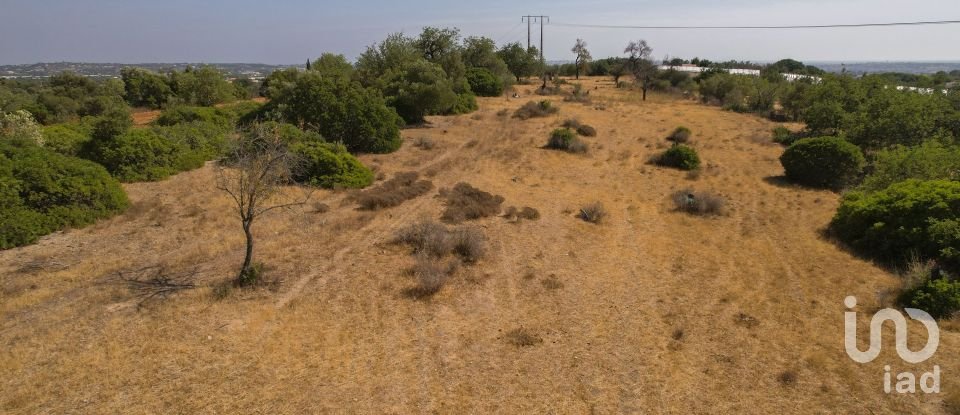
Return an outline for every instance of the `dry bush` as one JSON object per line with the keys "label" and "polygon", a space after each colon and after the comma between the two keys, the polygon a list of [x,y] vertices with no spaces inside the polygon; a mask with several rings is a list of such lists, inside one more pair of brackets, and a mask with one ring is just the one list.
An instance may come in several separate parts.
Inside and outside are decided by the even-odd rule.
{"label": "dry bush", "polygon": [[543,339],[531,330],[522,327],[509,331],[506,335],[506,340],[510,343],[518,347],[525,347],[534,346],[543,342]]}
{"label": "dry bush", "polygon": [[675,192],[672,196],[672,200],[677,210],[701,216],[718,215],[723,214],[724,208],[726,201],[723,197],[710,192],[703,191],[699,192],[688,189]]}
{"label": "dry bush", "polygon": [[[414,298],[423,298],[431,296],[440,290],[462,263],[475,263],[486,254],[486,238],[479,229],[471,227],[449,229],[445,226],[430,219],[404,227],[396,233],[394,242],[411,246],[416,257],[415,265],[410,271],[416,280],[418,285],[407,290],[407,294]],[[447,259],[451,254],[455,257]]]}
{"label": "dry bush", "polygon": [[669,141],[679,144],[683,144],[688,142],[692,134],[691,130],[688,127],[680,126],[675,129],[666,139]]}
{"label": "dry bush", "polygon": [[499,117],[504,117],[508,116],[510,112],[509,109],[507,109],[505,108],[500,110],[495,114]]}
{"label": "dry bush", "polygon": [[547,278],[541,280],[541,283],[544,288],[548,290],[555,290],[560,289],[564,287],[564,284],[554,275],[552,275]]}
{"label": "dry bush", "polygon": [[595,202],[585,206],[580,209],[579,216],[582,220],[592,223],[596,224],[600,224],[606,216],[607,214],[603,205],[599,202]]}
{"label": "dry bush", "polygon": [[419,137],[415,139],[413,144],[414,146],[423,150],[431,150],[435,148],[436,144],[431,138],[425,137]]}
{"label": "dry bush", "polygon": [[451,241],[446,227],[439,223],[431,221],[423,221],[400,229],[396,234],[394,242],[408,245],[413,248],[414,253],[423,254],[428,254],[437,257],[442,257],[448,254],[452,249]]}
{"label": "dry bush", "polygon": [[551,104],[551,101],[543,100],[538,102],[530,101],[515,111],[513,116],[522,120],[526,120],[531,118],[544,117],[557,113],[559,109]]}
{"label": "dry bush", "polygon": [[790,386],[795,385],[798,379],[798,376],[796,372],[791,370],[787,370],[780,373],[777,378],[780,383],[785,386]]}
{"label": "dry bush", "polygon": [[483,233],[479,229],[472,227],[465,227],[455,229],[449,232],[449,238],[451,241],[452,251],[465,262],[471,263],[475,263],[485,255],[486,251],[486,239]]}
{"label": "dry bush", "polygon": [[761,323],[758,319],[745,313],[740,312],[736,315],[734,320],[736,324],[744,327],[750,329],[757,327]]}
{"label": "dry bush", "polygon": [[581,84],[575,84],[573,90],[568,94],[564,96],[564,101],[569,102],[574,102],[586,104],[590,104],[592,101],[589,95],[589,90],[584,90]]}
{"label": "dry bush", "polygon": [[562,123],[562,127],[571,129],[575,129],[579,128],[582,124],[578,119],[574,118],[569,118],[571,119],[567,119]]}
{"label": "dry bush", "polygon": [[451,230],[442,224],[428,220],[410,225],[399,230],[395,235],[394,242],[404,244],[412,247],[415,254],[422,256],[430,256],[436,258],[441,258],[451,254],[459,256],[464,262],[473,263],[482,258],[486,252],[486,238],[479,229],[471,227],[456,228]]}
{"label": "dry bush", "polygon": [[459,265],[456,261],[446,261],[426,255],[417,255],[415,264],[410,271],[416,280],[416,285],[406,291],[408,295],[414,298],[427,298],[439,292],[449,279],[456,271]]}
{"label": "dry bush", "polygon": [[330,206],[325,203],[323,203],[319,201],[315,201],[312,203],[313,211],[314,213],[321,214],[326,213],[330,210]]}
{"label": "dry bush", "polygon": [[587,153],[589,149],[588,145],[582,141],[578,140],[573,140],[570,144],[567,151],[571,153],[576,153],[580,154]]}
{"label": "dry bush", "polygon": [[581,123],[578,119],[572,118],[573,119],[568,119],[563,122],[562,127],[570,129],[576,131],[576,133],[582,136],[589,137],[593,137],[597,135],[597,132],[595,128],[589,125]]}
{"label": "dry bush", "polygon": [[513,222],[518,222],[523,219],[530,220],[537,220],[540,218],[540,214],[538,210],[532,207],[528,207],[518,208],[513,206],[509,206],[505,211],[503,217]]}
{"label": "dry bush", "polygon": [[444,222],[455,223],[492,216],[499,214],[504,198],[478,189],[467,183],[461,182],[455,185],[452,190],[440,189],[440,196],[445,199],[446,208],[441,217]]}
{"label": "dry bush", "polygon": [[583,124],[576,128],[576,131],[579,135],[587,137],[594,137],[598,134],[595,128],[589,125]]}
{"label": "dry bush", "polygon": [[432,182],[425,180],[418,180],[418,173],[414,172],[406,172],[402,173],[398,173],[391,179],[375,187],[369,189],[360,193],[354,197],[361,209],[368,210],[377,210],[397,206],[408,200],[410,200],[428,193],[433,187]]}

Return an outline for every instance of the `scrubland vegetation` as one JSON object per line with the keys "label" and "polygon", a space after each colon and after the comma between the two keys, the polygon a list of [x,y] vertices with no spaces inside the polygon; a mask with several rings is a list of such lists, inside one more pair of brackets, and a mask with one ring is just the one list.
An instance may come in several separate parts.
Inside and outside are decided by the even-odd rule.
{"label": "scrubland vegetation", "polygon": [[[960,91],[931,94],[897,90],[890,77],[830,75],[790,59],[762,67],[760,78],[722,72],[734,63],[676,60],[712,68],[697,75],[656,69],[652,47],[642,40],[628,42],[622,57],[594,59],[580,38],[572,48],[575,64],[545,67],[536,49],[462,36],[454,29],[428,27],[413,37],[398,32],[371,46],[354,62],[326,53],[302,69],[278,70],[258,85],[228,80],[209,66],[164,74],[125,68],[122,78],[100,82],[66,73],[38,83],[0,82],[0,249],[19,249],[0,260],[3,273],[41,279],[49,288],[0,277],[10,330],[28,332],[40,302],[81,322],[84,335],[106,343],[106,357],[94,348],[78,350],[85,368],[117,355],[143,357],[144,365],[117,372],[116,388],[151,390],[189,372],[202,382],[223,382],[219,359],[229,356],[250,396],[234,396],[215,408],[159,395],[143,407],[242,412],[306,398],[302,390],[281,390],[265,404],[266,386],[245,381],[266,374],[298,379],[325,395],[312,409],[342,409],[384,391],[418,392],[389,404],[401,412],[493,412],[506,402],[492,383],[520,388],[511,408],[550,410],[528,397],[544,389],[576,412],[625,412],[624,402],[658,405],[678,399],[695,407],[691,412],[750,412],[763,389],[779,391],[768,412],[790,411],[799,393],[816,396],[816,409],[880,407],[889,401],[861,391],[865,369],[838,369],[833,346],[841,337],[816,332],[823,326],[839,329],[835,301],[850,292],[891,294],[898,305],[925,309],[943,322],[950,347],[960,300]],[[154,349],[135,344],[158,329],[168,338],[198,338],[201,346],[178,344],[197,358],[170,369]],[[60,405],[28,399],[42,380],[30,368],[12,367],[16,398],[0,397],[0,410]],[[10,341],[11,354],[78,369],[63,350]],[[621,386],[648,375],[680,385],[675,395],[639,395]],[[129,325],[123,300],[132,293],[160,304]],[[505,379],[500,372],[511,365],[562,385]],[[452,397],[483,394],[485,404],[445,403],[412,395]],[[71,392],[81,380],[67,375],[46,381]],[[27,246],[52,233],[97,223],[101,225],[48,238],[49,246]],[[611,382],[610,367],[652,367],[650,375],[620,371]],[[927,404],[907,399],[895,403],[898,412],[913,412]],[[76,292],[104,307],[75,306],[68,297]],[[427,373],[423,385],[411,385],[403,373]],[[371,386],[340,393],[360,376]],[[90,294],[76,283],[115,287]],[[134,115],[157,110],[149,122],[134,122]],[[299,379],[320,366],[323,379]],[[818,76],[787,82],[782,73]],[[141,336],[96,337],[119,330]],[[264,359],[251,367],[251,352]],[[752,398],[731,402],[735,392]]]}

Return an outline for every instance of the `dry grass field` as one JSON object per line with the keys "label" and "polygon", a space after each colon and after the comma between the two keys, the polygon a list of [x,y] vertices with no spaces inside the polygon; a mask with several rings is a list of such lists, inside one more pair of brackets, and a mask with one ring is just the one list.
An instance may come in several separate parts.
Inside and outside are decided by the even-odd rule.
{"label": "dry grass field", "polygon": [[[125,214],[84,229],[56,233],[33,245],[0,253],[0,413],[140,413],[601,414],[629,413],[712,414],[836,413],[855,414],[950,413],[950,403],[959,403],[960,339],[954,325],[942,324],[940,350],[929,362],[910,366],[897,357],[890,334],[878,360],[861,366],[848,358],[843,347],[843,299],[850,294],[860,298],[861,345],[869,318],[899,284],[896,275],[844,251],[821,234],[838,205],[838,194],[792,186],[781,180],[780,147],[769,142],[772,122],[657,94],[641,103],[637,93],[615,90],[607,79],[584,79],[594,103],[587,105],[544,96],[561,109],[556,115],[522,121],[508,115],[528,101],[542,99],[520,86],[521,98],[484,98],[476,114],[430,118],[430,127],[404,130],[405,146],[395,154],[362,156],[384,179],[412,170],[435,185],[431,192],[390,209],[359,211],[349,192],[321,191],[306,208],[274,212],[255,225],[257,257],[275,283],[256,289],[222,289],[242,262],[243,234],[227,196],[216,190],[211,166],[152,183],[126,185],[133,207]],[[466,222],[486,234],[489,253],[476,264],[461,267],[443,289],[430,298],[416,299],[406,294],[414,281],[407,271],[415,263],[408,248],[391,243],[397,230],[425,218],[439,219],[444,207],[437,191],[462,181],[505,198],[504,206],[534,207],[540,219],[513,221],[497,216]],[[155,265],[177,274],[195,270],[197,288],[143,304],[117,274]],[[649,165],[649,157],[667,148],[666,136],[680,124],[688,127],[705,166],[699,175]],[[885,395],[882,384],[884,365],[920,373],[940,365],[944,384],[941,395]],[[597,128],[585,155],[543,149],[550,131],[572,117]],[[723,215],[707,218],[675,211],[670,195],[683,188],[717,193],[728,200]],[[608,214],[599,225],[577,218],[581,206],[600,201]],[[917,351],[926,337],[916,326],[909,344]],[[435,144],[430,150],[412,145],[425,139]]]}

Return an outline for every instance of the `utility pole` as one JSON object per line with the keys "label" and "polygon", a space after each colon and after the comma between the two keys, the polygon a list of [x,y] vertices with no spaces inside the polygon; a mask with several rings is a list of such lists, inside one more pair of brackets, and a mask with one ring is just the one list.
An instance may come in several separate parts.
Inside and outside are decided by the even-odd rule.
{"label": "utility pole", "polygon": [[543,46],[544,48],[544,24],[549,22],[549,16],[539,16],[540,20],[540,26],[541,31],[540,36],[540,51],[541,65],[545,65]]}
{"label": "utility pole", "polygon": [[543,26],[544,22],[549,23],[549,16],[541,16],[528,15],[522,16],[522,20],[528,23],[528,28],[527,49],[529,49],[531,45],[531,23],[540,23],[541,27],[541,59],[542,57],[543,35]]}
{"label": "utility pole", "polygon": [[540,23],[540,53],[541,67],[545,66],[544,54],[543,50],[544,44],[544,24],[549,22],[549,16],[539,15],[536,16],[532,15],[522,16],[522,21],[526,21],[528,25],[528,29],[527,50],[529,50],[531,41],[531,23]]}

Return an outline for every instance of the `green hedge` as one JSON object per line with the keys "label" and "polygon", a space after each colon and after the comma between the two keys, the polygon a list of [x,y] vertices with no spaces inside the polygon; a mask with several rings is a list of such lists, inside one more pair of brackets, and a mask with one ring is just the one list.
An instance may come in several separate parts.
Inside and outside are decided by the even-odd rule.
{"label": "green hedge", "polygon": [[0,250],[33,243],[41,236],[68,227],[80,227],[121,212],[128,206],[128,200],[120,184],[99,165],[85,160],[66,156],[35,146],[20,147],[0,142]]}
{"label": "green hedge", "polygon": [[347,151],[343,145],[318,141],[304,141],[296,143],[291,146],[292,152],[300,157],[303,163],[303,168],[295,176],[295,181],[325,188],[361,188],[371,185],[374,179],[373,172]]}
{"label": "green hedge", "polygon": [[793,181],[805,185],[815,187],[838,189],[854,183],[862,172],[866,163],[861,150],[855,145],[841,138],[835,137],[817,137],[798,140],[788,147],[780,159],[788,178]]}
{"label": "green hedge", "polygon": [[924,181],[913,179],[894,184],[883,190],[871,193],[851,192],[845,196],[830,226],[832,232],[859,252],[891,264],[902,264],[915,255],[925,258],[937,259],[943,264],[955,270],[960,269],[960,188],[960,182],[945,180]]}

